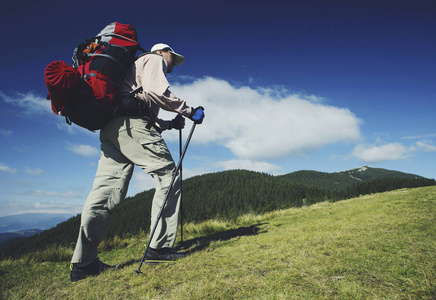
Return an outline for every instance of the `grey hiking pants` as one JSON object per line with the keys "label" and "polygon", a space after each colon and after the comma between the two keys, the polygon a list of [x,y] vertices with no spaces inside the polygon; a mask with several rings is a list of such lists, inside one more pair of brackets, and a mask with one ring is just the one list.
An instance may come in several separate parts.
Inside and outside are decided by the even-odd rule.
{"label": "grey hiking pants", "polygon": [[[104,234],[112,211],[126,196],[128,185],[133,173],[134,164],[153,177],[156,183],[156,191],[153,198],[150,229],[152,228],[163,203],[175,170],[175,164],[167,147],[161,136],[154,128],[146,129],[146,121],[137,118],[121,117],[115,117],[100,131],[101,155],[92,189],[84,205],[81,217],[81,224],[74,254],[71,263],[89,263],[97,257],[97,248]],[[150,245],[151,248],[173,247],[176,238],[180,201],[180,182],[177,176],[168,201]]]}

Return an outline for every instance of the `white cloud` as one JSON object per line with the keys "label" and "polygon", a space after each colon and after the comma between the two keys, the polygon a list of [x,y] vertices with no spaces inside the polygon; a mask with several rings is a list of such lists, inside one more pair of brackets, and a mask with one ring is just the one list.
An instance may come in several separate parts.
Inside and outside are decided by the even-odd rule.
{"label": "white cloud", "polygon": [[0,98],[6,103],[16,106],[20,108],[18,112],[27,114],[44,113],[51,112],[51,106],[50,101],[42,97],[34,95],[32,92],[25,93],[17,93],[15,97],[11,97],[7,95],[0,91]]}
{"label": "white cloud", "polygon": [[154,185],[156,185],[154,180],[151,176],[147,174],[141,169],[135,169],[135,171],[132,178],[131,190],[129,191],[129,195],[134,195],[139,192],[145,191],[157,187]]}
{"label": "white cloud", "polygon": [[44,171],[38,168],[34,169],[32,169],[28,167],[26,167],[25,172],[30,175],[39,175],[44,173]]}
{"label": "white cloud", "polygon": [[55,202],[17,202],[5,201],[0,203],[0,216],[5,216],[18,214],[29,213],[45,213],[68,214],[75,215],[81,212],[83,204],[66,203],[66,202],[61,203]]}
{"label": "white cloud", "polygon": [[410,157],[410,149],[408,149],[403,145],[399,143],[391,143],[380,146],[364,145],[359,145],[355,147],[353,151],[353,155],[357,158],[365,162],[372,163],[376,163],[386,161],[391,161],[395,160],[404,159]]}
{"label": "white cloud", "polygon": [[13,191],[9,192],[9,194],[14,195],[18,195],[33,196],[45,198],[49,197],[54,198],[62,198],[60,199],[67,198],[78,198],[82,199],[84,195],[74,192],[55,192],[51,191],[33,190],[29,190],[25,191]]}
{"label": "white cloud", "polygon": [[0,136],[9,136],[13,133],[11,132],[13,131],[9,130],[0,129]]}
{"label": "white cloud", "polygon": [[225,146],[233,152],[239,159],[255,161],[281,158],[294,155],[299,155],[332,143],[347,142],[360,138],[360,120],[347,109],[320,104],[321,100],[314,96],[304,97],[297,95],[288,95],[284,89],[253,89],[249,87],[234,87],[226,81],[213,78],[205,78],[186,85],[175,85],[172,89],[177,96],[187,100],[188,105],[195,107],[201,105],[205,107],[205,119],[203,125],[197,126],[195,142],[214,143]]}
{"label": "white cloud", "polygon": [[436,137],[436,133],[434,131],[433,133],[429,133],[420,135],[412,136],[407,136],[402,139],[420,139],[427,138]]}
{"label": "white cloud", "polygon": [[416,143],[416,147],[420,150],[424,151],[425,152],[436,152],[436,146],[432,145],[431,144],[430,142],[426,141],[419,141]]}
{"label": "white cloud", "polygon": [[27,194],[34,196],[52,197],[61,198],[81,198],[82,196],[76,193],[72,192],[66,192],[62,193],[54,192],[49,192],[38,190],[30,192]]}
{"label": "white cloud", "polygon": [[0,163],[0,171],[5,172],[12,174],[15,174],[17,170],[15,169],[10,167],[3,163]]}
{"label": "white cloud", "polygon": [[89,145],[82,145],[72,144],[67,142],[67,148],[74,153],[84,156],[88,157],[89,156],[95,156],[100,154],[100,151],[96,148]]}
{"label": "white cloud", "polygon": [[436,152],[436,146],[432,145],[430,141],[425,140],[423,141],[419,141],[414,144],[410,146],[406,146],[401,143],[390,143],[378,146],[372,145],[357,145],[353,150],[351,154],[362,161],[369,163],[377,163],[386,161],[401,160],[417,155],[419,151],[426,152]]}
{"label": "white cloud", "polygon": [[280,167],[269,163],[263,162],[254,162],[250,160],[231,160],[227,161],[221,161],[214,164],[224,169],[225,170],[242,169],[251,170],[259,172],[272,173],[270,174],[276,173],[281,169]]}

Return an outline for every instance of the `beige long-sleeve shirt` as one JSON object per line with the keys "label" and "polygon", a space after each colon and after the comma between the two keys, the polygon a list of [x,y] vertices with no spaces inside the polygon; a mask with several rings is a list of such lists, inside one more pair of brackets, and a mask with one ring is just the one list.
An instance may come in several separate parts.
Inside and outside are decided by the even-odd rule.
{"label": "beige long-sleeve shirt", "polygon": [[[124,96],[128,94],[142,86],[143,90],[142,92],[137,94],[137,98],[146,102],[156,116],[158,116],[160,108],[180,114],[188,118],[191,112],[191,107],[188,106],[185,101],[175,96],[169,89],[170,86],[166,78],[167,70],[166,62],[164,60],[161,56],[154,54],[147,54],[138,58],[130,69],[126,72],[124,80],[120,88],[120,94]],[[157,118],[157,125],[163,129],[168,129],[168,124]]]}

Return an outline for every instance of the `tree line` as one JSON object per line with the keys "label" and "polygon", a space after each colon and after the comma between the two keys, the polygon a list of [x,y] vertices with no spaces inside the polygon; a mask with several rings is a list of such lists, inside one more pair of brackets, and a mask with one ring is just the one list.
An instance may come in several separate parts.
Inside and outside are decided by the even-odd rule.
{"label": "tree line", "polygon": [[[233,219],[243,214],[250,213],[258,214],[285,208],[296,207],[326,201],[336,201],[356,197],[367,194],[383,192],[403,188],[412,188],[425,186],[436,185],[436,180],[421,178],[404,178],[394,177],[382,178],[351,184],[347,183],[340,188],[333,189],[324,187],[311,186],[295,182],[283,176],[274,176],[263,173],[243,170],[234,170],[203,175],[190,178],[183,182],[182,205],[182,216],[183,222],[199,222],[211,219]],[[113,212],[105,237],[106,239],[149,232],[150,225],[151,204],[155,190],[152,189],[127,198]],[[74,247],[77,237],[80,224],[80,214],[50,229],[29,238],[12,240],[0,250],[1,257],[18,257],[28,252],[44,249],[56,245]]]}

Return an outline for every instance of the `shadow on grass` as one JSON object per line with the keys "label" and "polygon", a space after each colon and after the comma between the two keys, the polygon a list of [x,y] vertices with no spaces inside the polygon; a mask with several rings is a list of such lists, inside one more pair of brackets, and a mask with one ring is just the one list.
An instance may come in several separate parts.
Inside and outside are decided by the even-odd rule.
{"label": "shadow on grass", "polygon": [[[241,227],[220,232],[207,236],[193,239],[185,241],[177,246],[177,250],[191,249],[185,253],[188,255],[205,249],[209,247],[212,242],[219,241],[226,241],[235,238],[245,236],[251,236],[266,232],[266,230],[259,227],[266,223],[261,223],[245,227]],[[192,249],[189,248],[193,247]]]}
{"label": "shadow on grass", "polygon": [[[245,227],[241,227],[220,232],[207,236],[184,241],[177,246],[176,249],[177,250],[191,249],[185,252],[188,255],[205,249],[209,247],[212,242],[219,241],[226,241],[235,238],[245,236],[251,236],[266,232],[266,229],[259,227],[266,223],[261,223]],[[118,270],[132,265],[140,262],[140,260],[132,260],[116,266]]]}

